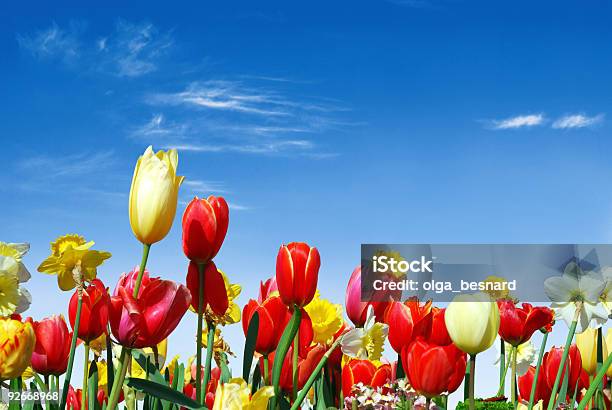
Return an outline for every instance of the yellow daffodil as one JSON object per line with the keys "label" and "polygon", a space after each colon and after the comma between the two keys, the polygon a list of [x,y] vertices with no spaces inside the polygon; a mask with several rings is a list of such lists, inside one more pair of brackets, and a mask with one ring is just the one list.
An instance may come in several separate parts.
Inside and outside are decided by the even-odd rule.
{"label": "yellow daffodil", "polygon": [[[161,369],[165,363],[167,352],[167,339],[165,339],[157,345],[158,368]],[[146,372],[138,363],[134,358],[132,358],[131,373],[131,377],[142,378],[142,379],[146,378]],[[153,348],[146,347],[141,350],[145,357],[149,358],[150,362],[155,365],[155,354]]]}
{"label": "yellow daffodil", "polygon": [[476,293],[472,294],[464,294],[456,296],[446,309],[445,316],[445,322],[449,335],[458,348],[471,355],[475,355],[488,349],[494,342],[497,336],[500,323],[500,319],[499,310],[496,302],[492,301],[488,295],[483,293]]}
{"label": "yellow daffodil", "polygon": [[30,364],[32,354],[36,341],[35,331],[30,323],[23,323],[20,321],[9,319],[0,319],[0,381],[15,378],[23,374],[26,369]]}
{"label": "yellow daffodil", "polygon": [[261,387],[251,398],[251,390],[248,384],[242,378],[235,378],[226,383],[218,385],[215,395],[213,410],[266,410],[268,405],[269,399],[274,396],[274,390],[272,386]]}
{"label": "yellow daffodil", "polygon": [[335,334],[341,327],[343,322],[341,305],[332,303],[328,300],[316,296],[305,308],[311,320],[314,334],[313,340],[315,343],[326,344],[330,342]]}
{"label": "yellow daffodil", "polygon": [[[583,332],[576,335],[576,343],[581,356],[583,369],[591,376],[596,374],[597,368],[597,330],[589,327]],[[608,355],[607,351],[606,340],[603,340],[603,356],[605,359]]]}
{"label": "yellow daffodil", "polygon": [[[395,259],[398,263],[401,261],[405,261],[405,259],[399,252],[392,250],[377,250],[374,256],[378,257],[382,256],[386,256],[390,259]],[[390,270],[390,274],[399,279],[405,278],[407,274],[398,270]]]}
{"label": "yellow daffodil", "polygon": [[164,368],[162,368],[161,374],[165,374],[167,369],[170,375],[174,375],[175,369],[177,365],[178,367],[180,356],[176,354]]}
{"label": "yellow daffodil", "polygon": [[73,289],[77,284],[75,280],[73,271],[78,268],[83,278],[88,281],[95,279],[97,272],[97,267],[101,265],[105,260],[112,256],[109,252],[100,251],[89,249],[94,245],[94,241],[87,242],[81,235],[71,234],[57,238],[51,245],[52,254],[45,259],[38,268],[39,272],[58,275],[59,288],[65,291]]}
{"label": "yellow daffodil", "polygon": [[[230,355],[235,357],[235,355],[232,351],[229,345],[223,338],[221,334],[221,328],[215,328],[214,340],[213,347],[213,351],[215,358],[219,357],[219,353],[226,353]],[[207,345],[208,341],[208,329],[205,329],[202,333],[202,347],[206,349],[209,347]]]}
{"label": "yellow daffodil", "polygon": [[484,290],[493,300],[497,300],[506,299],[511,295],[506,285],[508,281],[504,278],[492,275],[491,275],[484,279],[485,286],[488,283],[504,285],[505,286],[499,286],[500,290]]}
{"label": "yellow daffodil", "polygon": [[23,256],[29,251],[29,244],[25,243],[10,243],[0,242],[0,317],[7,317],[14,313],[23,313],[30,305],[31,301],[31,297],[28,291],[19,285],[30,279],[31,276],[22,261]]}
{"label": "yellow daffodil", "polygon": [[107,363],[105,360],[101,360],[97,362],[96,363],[98,371],[98,387],[99,389],[103,389],[106,394],[108,395],[108,368]]}
{"label": "yellow daffodil", "polygon": [[382,355],[384,344],[388,334],[388,325],[375,322],[375,318],[372,306],[368,306],[367,314],[367,318],[363,328],[359,328],[351,329],[342,336],[341,344],[342,352],[349,357],[361,359],[368,359],[372,361],[379,360]]}
{"label": "yellow daffodil", "polygon": [[150,145],[138,160],[134,170],[129,199],[129,217],[132,230],[137,239],[143,244],[150,245],[163,239],[169,231],[175,218],[179,188],[184,178],[176,175],[178,163],[178,155],[175,149],[155,153]]}

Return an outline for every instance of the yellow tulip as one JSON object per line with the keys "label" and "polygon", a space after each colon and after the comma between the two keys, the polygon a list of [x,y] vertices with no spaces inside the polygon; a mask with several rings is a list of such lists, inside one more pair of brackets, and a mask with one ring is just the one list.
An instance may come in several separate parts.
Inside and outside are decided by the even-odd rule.
{"label": "yellow tulip", "polygon": [[36,340],[35,333],[31,324],[9,319],[0,319],[0,380],[7,380],[21,376],[29,365]]}
{"label": "yellow tulip", "polygon": [[[576,335],[576,343],[581,356],[583,369],[590,375],[595,375],[597,370],[597,330],[589,327],[582,333]],[[607,354],[606,342],[604,339],[603,344],[603,357],[606,358]]]}
{"label": "yellow tulip", "polygon": [[498,333],[500,322],[499,310],[496,303],[492,301],[490,297],[483,293],[457,295],[449,305],[445,313],[445,321],[450,337],[459,349],[471,355],[475,355],[488,349],[494,342]]}
{"label": "yellow tulip", "polygon": [[[605,337],[604,344],[607,346],[612,346],[612,328],[609,328]],[[610,366],[607,370],[606,374],[607,374],[608,377],[612,377],[612,366]],[[604,354],[604,358],[606,357]]]}
{"label": "yellow tulip", "polygon": [[137,239],[143,244],[150,245],[163,239],[169,231],[175,217],[179,188],[184,178],[176,175],[178,163],[178,155],[176,150],[160,151],[155,153],[150,145],[138,160],[134,172],[131,186],[129,202],[129,217],[132,230]]}
{"label": "yellow tulip", "polygon": [[260,388],[251,398],[250,393],[250,388],[246,382],[240,378],[235,378],[226,383],[218,385],[215,395],[213,410],[263,410],[267,409],[269,399],[275,394],[272,386],[268,386]]}

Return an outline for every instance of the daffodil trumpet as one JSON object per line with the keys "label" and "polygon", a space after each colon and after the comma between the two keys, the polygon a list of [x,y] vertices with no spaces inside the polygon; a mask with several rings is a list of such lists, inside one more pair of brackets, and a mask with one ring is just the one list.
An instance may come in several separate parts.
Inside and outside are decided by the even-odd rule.
{"label": "daffodil trumpet", "polygon": [[548,405],[547,410],[552,410],[556,401],[555,399],[568,355],[571,343],[574,337],[575,332],[583,305],[582,301],[575,302],[576,308],[573,320],[570,326],[563,353],[556,376],[555,380]]}
{"label": "daffodil trumpet", "polygon": [[549,332],[545,329],[541,329],[544,333],[539,352],[533,380],[531,388],[530,398],[529,399],[528,410],[532,410],[534,406],[535,396],[536,391],[537,387],[537,383],[545,351],[548,336]]}

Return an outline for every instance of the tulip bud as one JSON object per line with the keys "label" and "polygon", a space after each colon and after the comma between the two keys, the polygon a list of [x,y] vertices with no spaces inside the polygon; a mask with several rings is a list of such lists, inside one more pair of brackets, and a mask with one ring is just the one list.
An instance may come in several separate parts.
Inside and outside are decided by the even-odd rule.
{"label": "tulip bud", "polygon": [[186,256],[191,260],[197,263],[207,263],[217,254],[224,240],[228,228],[229,218],[229,208],[224,198],[211,196],[207,199],[200,199],[196,197],[190,202],[185,210],[182,221],[183,233],[183,249]]}
{"label": "tulip bud", "polygon": [[500,319],[499,310],[497,304],[491,300],[488,295],[481,293],[457,295],[446,309],[445,316],[445,322],[449,335],[458,348],[464,352],[473,355],[487,350],[494,342],[497,336],[500,324]]}
{"label": "tulip bud", "polygon": [[286,245],[282,245],[277,256],[276,271],[276,279],[280,296],[283,301],[286,305],[291,307],[295,305],[302,307],[308,304],[313,298],[316,292],[320,262],[319,251],[314,247],[310,247],[307,243],[293,242]]}
{"label": "tulip bud", "polygon": [[129,215],[131,227],[136,238],[143,244],[150,245],[163,239],[170,230],[175,216],[178,197],[178,191],[184,177],[176,175],[178,156],[176,150],[154,152],[150,145],[138,160],[135,168],[130,192],[129,205]]}
{"label": "tulip bud", "polygon": [[20,376],[25,370],[29,364],[36,341],[36,335],[30,322],[22,323],[21,321],[5,318],[0,318],[0,381],[12,379]]}
{"label": "tulip bud", "polygon": [[[596,374],[597,368],[597,330],[589,327],[584,330],[584,332],[576,335],[576,342],[582,361],[582,368],[591,376]],[[606,344],[606,340],[603,340],[603,357],[605,358],[608,356]]]}

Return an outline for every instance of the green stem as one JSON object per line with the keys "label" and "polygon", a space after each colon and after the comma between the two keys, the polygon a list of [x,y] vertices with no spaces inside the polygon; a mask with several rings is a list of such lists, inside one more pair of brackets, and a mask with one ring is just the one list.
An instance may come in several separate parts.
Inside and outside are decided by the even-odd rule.
{"label": "green stem", "polygon": [[548,405],[547,410],[552,410],[556,400],[555,399],[558,390],[561,377],[565,368],[565,364],[569,353],[571,343],[573,339],[577,325],[577,323],[582,307],[582,302],[576,302],[576,309],[574,318],[570,326],[563,352],[551,394]]}
{"label": "green stem", "polygon": [[535,370],[534,377],[532,383],[530,397],[529,401],[528,410],[532,410],[534,405],[535,395],[536,390],[537,386],[537,383],[544,354],[548,336],[549,333],[546,331],[544,334],[541,344],[537,364]]}
{"label": "green stem", "polygon": [[469,363],[467,367],[466,365],[466,368],[464,380],[464,398],[463,396],[464,402],[468,400],[469,396],[469,387],[470,371],[470,367]]}
{"label": "green stem", "polygon": [[80,321],[82,308],[82,296],[81,292],[77,289],[78,295],[77,308],[75,320],[75,324],[72,337],[68,363],[63,387],[61,402],[60,407],[61,410],[65,409],[72,371],[74,362],[74,358],[76,346],[78,335],[78,330],[80,325]]}
{"label": "green stem", "polygon": [[297,397],[298,385],[299,383],[298,378],[299,372],[298,366],[299,344],[299,325],[298,329],[294,338],[293,345],[292,369],[293,372],[292,377],[292,398],[295,400]]}
{"label": "green stem", "polygon": [[[503,392],[505,391],[505,382],[507,367],[506,369],[505,350],[505,342],[504,340],[500,338],[500,385],[499,390]],[[498,392],[498,396],[500,395]]]}
{"label": "green stem", "polygon": [[272,369],[272,385],[274,386],[275,396],[271,401],[273,409],[275,404],[276,405],[281,396],[280,380],[283,364],[291,343],[298,329],[301,322],[302,312],[300,308],[294,306],[292,318],[284,330],[275,353],[275,356]]}
{"label": "green stem", "polygon": [[476,354],[472,355],[470,355],[469,362],[470,369],[469,390],[469,406],[470,410],[475,410],[474,390],[475,380],[475,368]]}
{"label": "green stem", "polygon": [[517,353],[518,347],[514,347],[513,350],[512,364],[511,383],[511,400],[515,407],[515,409],[517,405],[516,384],[516,376],[517,370],[516,372],[517,362]]}
{"label": "green stem", "polygon": [[196,396],[197,400],[200,404],[204,403],[204,395],[202,392],[202,371],[201,367],[202,361],[202,339],[203,317],[203,304],[204,282],[204,272],[205,264],[199,263],[197,264],[198,270],[198,305],[197,320],[196,363]]}
{"label": "green stem", "polygon": [[208,383],[210,379],[211,373],[212,358],[214,349],[215,323],[211,321],[207,321],[207,326],[208,330],[206,359],[204,372],[203,391],[206,392]]}
{"label": "green stem", "polygon": [[607,369],[612,365],[612,352],[607,358],[597,373],[596,377],[594,379],[591,383],[587,391],[580,402],[577,410],[584,410],[588,403],[591,398],[599,387],[602,381]]}
{"label": "green stem", "polygon": [[504,367],[502,376],[503,384],[501,382],[496,395],[498,397],[505,395],[505,381],[507,374],[513,355],[513,350],[511,350],[507,361],[506,362]]}
{"label": "green stem", "polygon": [[[296,410],[298,409],[313,385],[322,369],[327,362],[330,356],[339,345],[341,341],[342,337],[338,337],[334,343],[330,347],[326,352],[314,370],[309,377],[305,384],[303,389],[299,393],[294,402],[290,410]],[[343,403],[340,403],[342,407]]]}
{"label": "green stem", "polygon": [[85,343],[84,348],[84,354],[83,377],[82,390],[81,405],[81,409],[86,409],[87,397],[88,374],[89,362],[89,354],[90,348],[88,343]]}
{"label": "green stem", "polygon": [[[596,353],[597,363],[597,371],[599,371],[602,366],[603,362],[603,333],[601,325],[597,330],[597,349]],[[603,391],[604,387],[603,382],[600,386],[600,392],[603,397]]]}
{"label": "green stem", "polygon": [[141,262],[139,269],[139,273],[134,286],[133,295],[134,298],[137,298],[142,281],[149,254],[150,249],[152,245],[143,244],[143,250]]}
{"label": "green stem", "polygon": [[269,385],[269,379],[268,381],[269,375],[269,359],[267,354],[263,356],[263,361],[264,373],[263,377],[264,385],[267,386]]}

